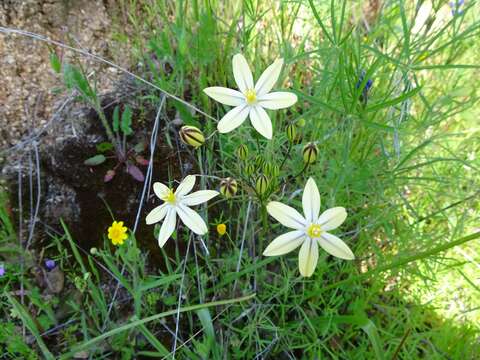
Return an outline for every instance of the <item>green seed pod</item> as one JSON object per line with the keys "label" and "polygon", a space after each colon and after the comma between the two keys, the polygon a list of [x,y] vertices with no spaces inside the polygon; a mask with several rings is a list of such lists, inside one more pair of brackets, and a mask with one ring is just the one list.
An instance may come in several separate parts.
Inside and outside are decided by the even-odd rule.
{"label": "green seed pod", "polygon": [[255,163],[258,167],[262,167],[265,163],[265,162],[264,158],[261,155],[257,155],[255,159]]}
{"label": "green seed pod", "polygon": [[197,148],[203,145],[205,141],[205,138],[201,130],[196,127],[192,126],[183,126],[180,130],[179,132],[180,138],[182,142],[195,148]]}
{"label": "green seed pod", "polygon": [[230,177],[224,179],[222,179],[220,183],[220,193],[227,198],[229,198],[233,197],[236,193],[238,189],[238,185],[236,180]]}
{"label": "green seed pod", "polygon": [[250,176],[254,174],[256,168],[254,164],[249,164],[245,166],[244,171],[245,175]]}
{"label": "green seed pod", "polygon": [[244,161],[247,159],[248,155],[248,147],[245,145],[243,144],[239,146],[237,150],[237,154],[240,160]]}
{"label": "green seed pod", "polygon": [[294,143],[297,137],[297,129],[296,125],[292,124],[291,124],[287,126],[286,131],[287,137],[290,143]]}
{"label": "green seed pod", "polygon": [[312,142],[311,142],[307,144],[306,144],[302,152],[303,156],[303,160],[306,165],[308,165],[312,164],[316,161],[318,154],[319,151],[317,146]]}
{"label": "green seed pod", "polygon": [[276,164],[272,166],[272,170],[270,175],[274,178],[278,177],[280,173],[280,167]]}
{"label": "green seed pod", "polygon": [[304,127],[306,124],[306,122],[304,118],[299,118],[301,119],[298,119],[296,123],[298,127]]}
{"label": "green seed pod", "polygon": [[256,181],[256,190],[259,195],[263,195],[268,189],[269,185],[269,179],[263,174],[259,176]]}
{"label": "green seed pod", "polygon": [[263,171],[266,175],[271,176],[272,174],[273,168],[273,164],[268,162],[265,162],[263,165]]}

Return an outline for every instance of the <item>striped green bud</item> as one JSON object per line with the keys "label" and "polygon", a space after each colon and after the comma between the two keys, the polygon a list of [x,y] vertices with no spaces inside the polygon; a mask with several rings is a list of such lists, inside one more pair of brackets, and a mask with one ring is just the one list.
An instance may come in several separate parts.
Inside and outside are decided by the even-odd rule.
{"label": "striped green bud", "polygon": [[240,145],[237,150],[237,154],[240,160],[245,161],[247,159],[248,155],[248,148],[247,146],[243,144],[244,145]]}
{"label": "striped green bud", "polygon": [[265,163],[263,167],[263,170],[265,174],[273,178],[277,177],[279,174],[279,170],[280,172],[279,166],[271,163]]}
{"label": "striped green bud", "polygon": [[257,155],[255,159],[255,163],[258,167],[262,167],[265,163],[265,162],[264,158],[261,155]]}
{"label": "striped green bud", "polygon": [[312,164],[316,161],[318,154],[319,151],[317,146],[312,142],[311,142],[307,144],[306,144],[302,152],[303,156],[303,160],[306,165],[308,165]]}
{"label": "striped green bud", "polygon": [[272,170],[270,175],[274,178],[278,177],[280,173],[280,167],[278,165],[274,164],[272,167]]}
{"label": "striped green bud", "polygon": [[292,124],[291,124],[287,126],[286,131],[287,137],[290,143],[294,143],[297,137],[297,129],[296,125]]}
{"label": "striped green bud", "polygon": [[246,165],[244,169],[245,175],[250,176],[254,174],[256,168],[254,164],[250,163],[251,164]]}
{"label": "striped green bud", "polygon": [[229,198],[233,197],[236,193],[238,189],[238,185],[236,180],[230,177],[224,179],[222,179],[220,183],[220,193],[227,198]]}
{"label": "striped green bud", "polygon": [[266,176],[262,174],[257,178],[255,187],[257,192],[259,195],[263,195],[268,189],[269,185],[269,180]]}
{"label": "striped green bud", "polygon": [[182,142],[195,148],[197,148],[203,145],[205,141],[205,138],[201,130],[196,127],[192,126],[183,126],[180,130],[179,132],[180,138]]}

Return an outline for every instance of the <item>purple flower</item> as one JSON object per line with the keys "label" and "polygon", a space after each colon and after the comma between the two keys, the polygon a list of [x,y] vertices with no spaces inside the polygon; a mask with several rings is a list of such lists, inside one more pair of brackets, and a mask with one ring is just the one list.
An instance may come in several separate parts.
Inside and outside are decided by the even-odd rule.
{"label": "purple flower", "polygon": [[56,265],[55,261],[51,259],[47,259],[46,261],[45,259],[45,266],[47,269],[52,270]]}
{"label": "purple flower", "polygon": [[5,274],[6,273],[5,268],[3,264],[0,264],[0,277],[3,277]]}

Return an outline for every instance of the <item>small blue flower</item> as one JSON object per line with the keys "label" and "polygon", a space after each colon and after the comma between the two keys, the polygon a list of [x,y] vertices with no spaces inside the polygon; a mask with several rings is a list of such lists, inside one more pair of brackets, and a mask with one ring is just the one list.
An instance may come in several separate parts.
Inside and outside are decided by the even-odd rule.
{"label": "small blue flower", "polygon": [[55,261],[51,259],[47,259],[46,261],[45,259],[45,266],[47,269],[52,270],[56,265]]}
{"label": "small blue flower", "polygon": [[3,277],[4,276],[6,272],[5,268],[3,264],[0,264],[0,277]]}
{"label": "small blue flower", "polygon": [[464,4],[464,0],[457,0],[453,1],[450,1],[449,4],[451,11],[452,16],[458,15],[462,15],[463,14],[463,10],[462,8]]}
{"label": "small blue flower", "polygon": [[[359,77],[359,79],[356,84],[356,89],[360,88],[361,85],[364,80],[366,73],[363,69]],[[368,79],[364,87],[363,92],[367,92],[371,88],[373,84],[373,80],[372,79]]]}

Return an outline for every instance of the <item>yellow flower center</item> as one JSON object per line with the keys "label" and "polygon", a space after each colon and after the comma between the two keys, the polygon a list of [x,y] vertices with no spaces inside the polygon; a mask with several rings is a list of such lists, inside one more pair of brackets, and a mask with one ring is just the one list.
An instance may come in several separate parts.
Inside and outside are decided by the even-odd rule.
{"label": "yellow flower center", "polygon": [[251,104],[255,103],[257,98],[256,95],[256,91],[253,89],[248,89],[245,93],[246,98],[246,102],[249,104]]}
{"label": "yellow flower center", "polygon": [[163,199],[164,201],[168,203],[173,204],[175,203],[176,199],[175,195],[172,189],[170,189],[168,193]]}
{"label": "yellow flower center", "polygon": [[317,224],[312,224],[308,227],[307,231],[307,235],[312,238],[319,238],[322,232],[321,226]]}

